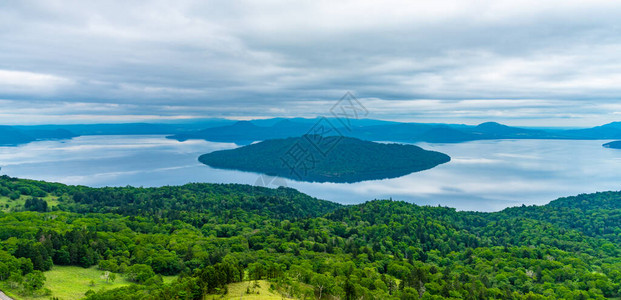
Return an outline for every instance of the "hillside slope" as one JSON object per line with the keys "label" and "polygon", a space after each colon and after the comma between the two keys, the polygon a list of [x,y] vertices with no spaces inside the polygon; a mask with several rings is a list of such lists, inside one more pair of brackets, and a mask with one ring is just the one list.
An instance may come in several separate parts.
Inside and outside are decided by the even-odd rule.
{"label": "hillside slope", "polygon": [[[357,205],[343,206],[312,198],[290,189],[258,189],[242,185],[191,184],[177,187],[148,188],[91,188],[0,177],[0,198],[25,200],[23,207],[14,207],[12,212],[0,213],[0,287],[21,295],[44,294],[42,286],[29,284],[54,273],[47,272],[55,265],[96,266],[99,271],[117,274],[133,284],[124,287],[88,292],[85,297],[92,300],[112,299],[202,299],[206,295],[228,294],[232,283],[268,280],[272,290],[291,298],[350,299],[600,299],[621,297],[621,247],[617,238],[621,225],[616,221],[621,209],[619,192],[599,193],[559,199],[543,206],[517,207],[494,213],[458,211],[452,208],[420,206],[399,201],[377,200]],[[164,282],[160,276],[179,275],[174,282]]]}

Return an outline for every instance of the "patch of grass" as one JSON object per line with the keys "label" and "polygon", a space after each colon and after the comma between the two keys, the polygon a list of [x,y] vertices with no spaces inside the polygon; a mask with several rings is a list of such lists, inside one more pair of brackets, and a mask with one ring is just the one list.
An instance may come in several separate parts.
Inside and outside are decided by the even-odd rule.
{"label": "patch of grass", "polygon": [[0,196],[0,211],[7,212],[13,211],[16,208],[22,208],[25,202],[26,198],[25,196],[20,196],[20,198],[15,200],[13,200],[8,197],[4,196]]}
{"label": "patch of grass", "polygon": [[42,198],[48,202],[48,207],[51,208],[57,206],[59,203],[58,198],[59,200],[59,197],[50,195],[47,196]]}
{"label": "patch of grass", "polygon": [[[52,296],[57,297],[62,300],[66,300],[81,299],[88,290],[92,290],[97,291],[102,289],[106,290],[126,286],[132,284],[121,274],[117,274],[116,279],[113,283],[104,281],[101,277],[104,272],[95,267],[87,268],[72,266],[54,266],[52,270],[44,272],[46,279],[45,288],[51,289]],[[49,299],[49,296],[36,298],[20,296],[13,298],[17,300],[36,300]],[[164,276],[164,282],[172,282],[177,276]],[[95,284],[91,286],[91,280]],[[15,296],[14,291],[11,295]]]}
{"label": "patch of grass", "polygon": [[[228,284],[228,293],[225,295],[207,295],[204,300],[218,299],[231,300],[235,299],[254,300],[271,300],[294,299],[292,298],[287,298],[275,291],[270,291],[270,283],[265,280],[261,280],[257,281],[247,281],[236,283]],[[247,293],[248,290],[252,293]]]}
{"label": "patch of grass", "polygon": [[[21,195],[19,199],[12,200],[8,197],[4,196],[0,196],[0,211],[5,212],[9,212],[22,209],[27,199],[32,196],[27,196]],[[57,196],[48,195],[42,198],[48,202],[48,208],[52,209],[50,208],[57,206],[59,203]]]}
{"label": "patch of grass", "polygon": [[0,282],[0,290],[6,295],[13,299],[17,300],[22,299],[12,291],[6,282]]}
{"label": "patch of grass", "polygon": [[[103,271],[99,270],[95,267],[87,268],[72,266],[55,266],[52,270],[45,272],[46,280],[45,287],[52,291],[52,296],[65,300],[82,298],[87,291],[91,289],[95,291],[102,289],[110,289],[125,286],[130,284],[122,274],[117,274],[117,278],[113,283],[107,282],[101,278]],[[95,284],[91,286],[91,280]]]}

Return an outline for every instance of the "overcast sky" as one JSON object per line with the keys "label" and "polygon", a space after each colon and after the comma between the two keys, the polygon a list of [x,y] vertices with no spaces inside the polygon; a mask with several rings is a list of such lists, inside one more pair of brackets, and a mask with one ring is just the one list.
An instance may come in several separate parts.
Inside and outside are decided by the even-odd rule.
{"label": "overcast sky", "polygon": [[592,126],[621,119],[621,1],[437,1],[131,1],[22,1],[0,0],[0,124],[148,121],[177,118],[222,117],[243,119],[268,116],[312,117],[328,113],[332,104],[349,90],[368,108],[370,118],[425,122],[476,123],[494,121],[516,125],[553,126]]}

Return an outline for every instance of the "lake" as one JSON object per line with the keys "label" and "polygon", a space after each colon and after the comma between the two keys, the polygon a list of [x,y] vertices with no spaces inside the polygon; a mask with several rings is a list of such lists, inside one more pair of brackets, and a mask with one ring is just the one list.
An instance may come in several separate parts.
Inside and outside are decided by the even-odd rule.
{"label": "lake", "polygon": [[199,163],[196,158],[201,154],[217,150],[236,148],[235,144],[210,142],[195,140],[180,142],[159,136],[84,136],[64,141],[40,141],[16,147],[0,147],[0,173],[9,176],[99,187],[104,186],[145,186],[179,185],[191,182],[233,183],[256,184],[274,187],[281,183],[316,197],[345,204],[353,204],[375,199],[403,200],[423,205],[438,205],[454,207],[460,210],[495,211],[522,204],[544,204],[559,197],[600,191],[621,189],[621,150],[602,148],[602,144],[609,141],[543,140],[496,140],[449,144],[416,143],[421,147],[451,155],[452,161],[429,170],[392,179],[378,180],[348,184],[299,182],[290,180],[278,179],[270,183],[270,178],[254,173],[214,169]]}

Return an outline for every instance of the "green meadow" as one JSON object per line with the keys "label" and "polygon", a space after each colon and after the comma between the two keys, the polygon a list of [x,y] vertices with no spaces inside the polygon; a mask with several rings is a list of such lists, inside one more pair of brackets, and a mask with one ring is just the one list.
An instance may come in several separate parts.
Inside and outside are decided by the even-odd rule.
{"label": "green meadow", "polygon": [[[132,284],[121,274],[116,274],[116,280],[112,282],[104,280],[102,276],[104,272],[95,267],[85,268],[74,266],[54,266],[52,270],[44,272],[46,278],[45,287],[51,291],[51,296],[31,297],[16,295],[16,291],[9,290],[3,287],[3,291],[16,300],[35,300],[48,299],[51,297],[55,297],[61,300],[67,300],[80,299],[84,297],[86,292],[90,290],[97,291],[111,289],[129,285]],[[176,276],[163,276],[164,282],[169,283],[173,281]]]}

